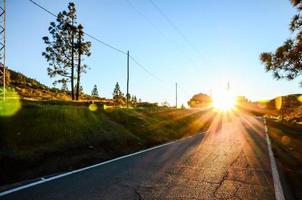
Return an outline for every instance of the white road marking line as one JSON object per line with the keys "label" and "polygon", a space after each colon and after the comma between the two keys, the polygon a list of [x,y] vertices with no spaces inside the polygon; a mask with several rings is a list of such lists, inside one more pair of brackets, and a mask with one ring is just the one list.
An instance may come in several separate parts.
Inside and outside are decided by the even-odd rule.
{"label": "white road marking line", "polygon": [[[174,140],[174,141],[163,144],[156,146],[143,150],[130,154],[119,157],[106,161],[96,164],[82,168],[72,171],[60,174],[52,177],[46,178],[40,178],[41,180],[31,183],[14,188],[1,192],[0,193],[0,197],[8,194],[12,193],[31,187],[47,182],[57,179],[73,174],[77,173],[90,169],[100,166],[116,161],[133,156],[140,154],[166,146],[174,143],[182,141],[188,139],[192,138],[194,136],[187,136],[189,137],[182,138],[178,140]],[[195,135],[199,135],[206,132],[202,132]]]}
{"label": "white road marking line", "polygon": [[285,198],[283,190],[280,179],[277,167],[275,158],[272,150],[271,143],[269,136],[268,131],[266,120],[264,117],[263,120],[265,129],[266,139],[268,147],[269,154],[271,167],[273,179],[274,184],[275,194],[276,200],[285,200]]}

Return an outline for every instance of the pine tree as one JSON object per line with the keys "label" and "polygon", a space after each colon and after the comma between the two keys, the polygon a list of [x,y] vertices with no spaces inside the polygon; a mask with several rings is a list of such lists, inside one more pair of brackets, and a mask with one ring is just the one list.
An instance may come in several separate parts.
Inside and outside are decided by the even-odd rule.
{"label": "pine tree", "polygon": [[[260,59],[265,66],[266,71],[272,71],[273,75],[277,80],[282,79],[292,80],[302,75],[302,67],[301,69],[302,61],[302,47],[301,49],[302,43],[302,0],[291,0],[291,2],[296,9],[297,9],[297,13],[292,19],[289,27],[291,31],[293,36],[289,39],[285,41],[283,45],[279,47],[273,52],[265,52],[260,54]],[[302,87],[302,82],[300,82],[300,83]]]}
{"label": "pine tree", "polygon": [[113,98],[114,102],[118,105],[124,105],[125,103],[125,98],[123,93],[121,92],[120,87],[118,82],[117,82],[114,89],[113,94]]}
{"label": "pine tree", "polygon": [[[83,56],[88,56],[88,58],[91,54],[90,50],[91,46],[91,42],[85,42],[83,38],[84,33],[83,30],[83,26],[80,24],[78,27],[78,35],[77,33],[78,39],[76,45],[78,59],[77,68],[77,86],[81,85],[80,84],[80,81],[81,73],[86,73],[87,65],[81,65],[81,62],[83,58]],[[80,91],[78,86],[76,89],[76,100],[78,100]]]}
{"label": "pine tree", "polygon": [[78,70],[78,76],[77,76],[79,84],[80,72],[85,72],[86,66],[80,64],[82,58],[80,57],[83,55],[90,56],[90,42],[85,42],[78,39],[78,42],[75,42],[83,33],[81,25],[77,26],[76,18],[77,20],[75,5],[74,3],[69,3],[67,11],[60,12],[57,16],[56,22],[51,22],[48,29],[50,34],[50,38],[46,36],[42,38],[46,45],[46,49],[42,54],[46,59],[49,64],[48,70],[48,74],[51,78],[58,77],[58,79],[53,82],[54,85],[58,83],[69,82],[71,83],[71,97],[74,101],[75,97],[75,87],[74,81],[76,77],[75,72],[75,57],[78,56],[78,67],[81,67]]}
{"label": "pine tree", "polygon": [[113,94],[113,99],[116,100],[120,98],[122,93],[120,89],[119,83],[117,82],[114,89]]}
{"label": "pine tree", "polygon": [[97,86],[96,84],[95,84],[91,93],[92,96],[95,97],[99,97]]}
{"label": "pine tree", "polygon": [[131,101],[133,107],[136,107],[137,103],[137,99],[135,95],[133,95]]}

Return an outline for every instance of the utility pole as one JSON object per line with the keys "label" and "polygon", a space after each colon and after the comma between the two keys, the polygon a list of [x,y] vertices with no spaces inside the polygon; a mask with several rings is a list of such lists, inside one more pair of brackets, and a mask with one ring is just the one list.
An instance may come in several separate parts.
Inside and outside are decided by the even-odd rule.
{"label": "utility pole", "polygon": [[177,81],[175,87],[176,85],[176,108],[177,110],[178,102],[178,98],[177,100],[178,94],[177,92],[179,91],[177,91],[178,87]]}
{"label": "utility pole", "polygon": [[1,19],[0,26],[0,38],[1,36],[0,43],[0,64],[2,64],[2,66],[0,66],[0,100],[2,97],[4,101],[6,98],[6,0],[2,0],[0,4],[0,21]]}
{"label": "utility pole", "polygon": [[129,107],[129,51],[127,51],[127,88],[126,99],[126,103],[128,109]]}
{"label": "utility pole", "polygon": [[209,92],[210,97],[212,98],[213,94],[212,95],[213,91],[214,90],[210,89]]}

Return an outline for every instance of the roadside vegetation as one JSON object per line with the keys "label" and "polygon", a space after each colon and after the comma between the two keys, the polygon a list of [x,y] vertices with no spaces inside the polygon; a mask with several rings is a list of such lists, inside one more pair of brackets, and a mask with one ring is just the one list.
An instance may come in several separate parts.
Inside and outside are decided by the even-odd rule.
{"label": "roadside vegetation", "polygon": [[75,169],[90,164],[110,159],[118,156],[136,151],[169,141],[192,135],[202,130],[206,129],[207,124],[203,117],[203,112],[199,111],[152,108],[144,109],[129,109],[111,108],[104,110],[99,106],[93,109],[87,104],[83,103],[78,105],[68,104],[59,105],[54,102],[32,102],[22,101],[22,108],[15,115],[8,117],[0,117],[0,149],[0,184],[3,185],[23,180],[30,179],[63,171]]}
{"label": "roadside vegetation", "polygon": [[274,153],[278,161],[280,161],[282,173],[284,173],[287,184],[284,185],[288,192],[288,189],[291,196],[292,194],[294,199],[302,199],[302,194],[301,190],[302,186],[301,179],[302,181],[302,125],[294,123],[284,122],[286,121],[278,122],[271,120],[269,120],[268,123],[269,133],[272,141]]}

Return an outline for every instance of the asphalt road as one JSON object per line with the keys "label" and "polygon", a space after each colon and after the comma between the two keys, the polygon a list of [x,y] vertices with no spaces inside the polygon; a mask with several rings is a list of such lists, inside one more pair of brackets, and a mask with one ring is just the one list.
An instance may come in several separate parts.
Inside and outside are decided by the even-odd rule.
{"label": "asphalt road", "polygon": [[264,133],[264,128],[261,121],[249,116],[242,116],[238,117],[225,117],[222,121],[214,120],[210,129],[207,133],[199,134],[193,137],[181,140],[169,145],[143,153],[119,160],[97,167],[48,182],[0,197],[0,199],[7,200],[18,199],[27,200],[44,199],[42,200],[71,199],[75,200],[90,199],[202,199],[216,200],[215,199],[245,200],[254,199],[275,199],[274,191],[267,146]]}

